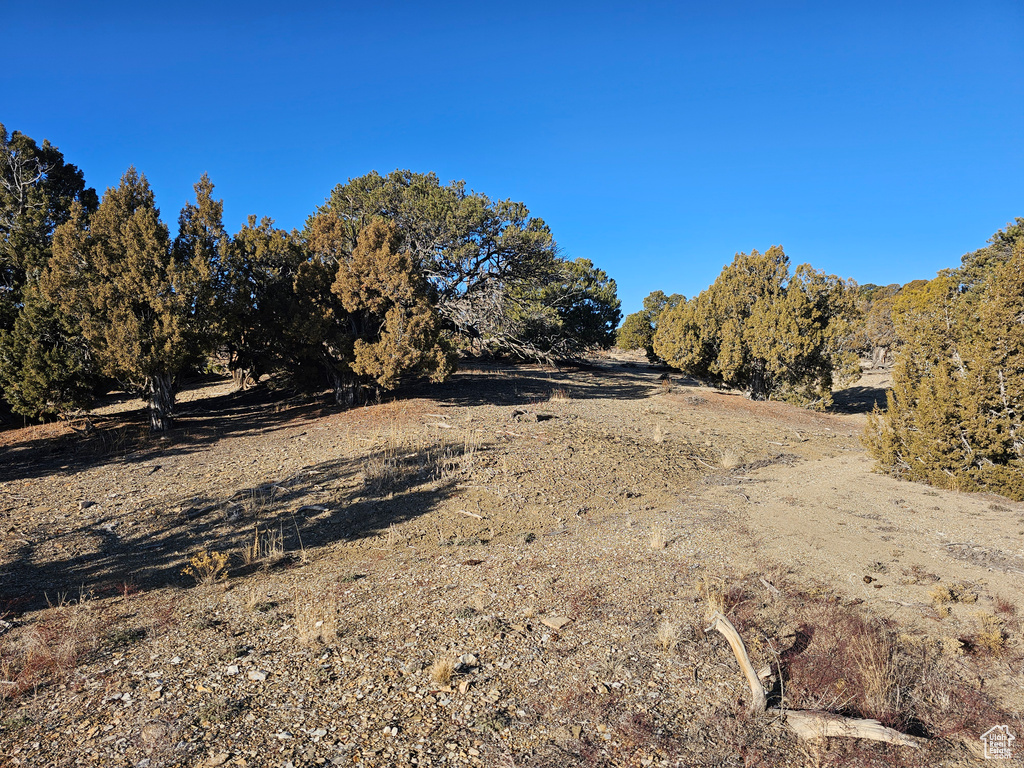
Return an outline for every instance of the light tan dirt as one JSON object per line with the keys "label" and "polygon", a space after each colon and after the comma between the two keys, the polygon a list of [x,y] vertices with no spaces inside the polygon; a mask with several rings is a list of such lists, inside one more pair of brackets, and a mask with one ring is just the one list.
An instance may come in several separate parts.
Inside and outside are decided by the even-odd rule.
{"label": "light tan dirt", "polygon": [[[0,653],[0,679],[17,684],[0,691],[0,765],[444,765],[970,765],[975,761],[984,717],[1002,717],[1019,730],[1022,692],[1020,627],[1024,506],[1003,499],[941,492],[872,474],[859,439],[864,413],[817,413],[700,387],[628,357],[577,370],[471,365],[444,386],[411,388],[392,401],[342,412],[322,402],[232,392],[221,380],[198,384],[185,392],[178,428],[166,439],[150,439],[135,404],[123,398],[94,416],[95,432],[50,425],[0,433]],[[926,716],[924,750],[857,744],[803,745],[777,724],[745,715],[745,684],[722,637],[704,632],[706,614],[719,605],[735,617],[756,665],[813,657],[837,611],[864,616],[924,655],[915,664],[935,678],[900,706]],[[227,578],[203,585],[181,572],[195,555],[228,553]],[[864,410],[886,374],[876,372],[837,399],[847,411]],[[797,678],[788,706],[853,706],[825,689],[801,700]],[[987,623],[999,619],[998,649],[982,654],[970,645]],[[954,717],[968,699],[983,713],[970,722]],[[452,679],[430,672],[437,660],[451,659]],[[936,587],[952,587],[953,602],[935,602]],[[803,652],[805,623],[820,627]],[[241,553],[259,539],[255,560]]]}

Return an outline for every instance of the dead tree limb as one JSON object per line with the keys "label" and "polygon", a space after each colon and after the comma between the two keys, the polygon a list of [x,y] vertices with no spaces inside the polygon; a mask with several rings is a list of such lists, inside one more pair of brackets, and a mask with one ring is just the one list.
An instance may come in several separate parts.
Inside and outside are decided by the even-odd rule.
{"label": "dead tree limb", "polygon": [[751,663],[740,635],[730,621],[719,610],[712,615],[709,630],[714,629],[721,633],[729,643],[750,687],[753,700],[751,712],[769,712],[782,717],[790,729],[801,739],[821,739],[827,737],[845,737],[872,740],[919,748],[920,746],[913,738],[882,725],[877,720],[851,718],[820,711],[797,711],[778,709],[767,710],[767,696],[758,674]]}

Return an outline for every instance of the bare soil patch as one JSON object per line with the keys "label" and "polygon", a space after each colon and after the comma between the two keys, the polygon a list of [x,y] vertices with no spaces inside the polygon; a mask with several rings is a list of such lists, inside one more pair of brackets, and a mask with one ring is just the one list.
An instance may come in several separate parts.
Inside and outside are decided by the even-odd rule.
{"label": "bare soil patch", "polygon": [[[184,400],[180,425],[167,439],[150,439],[136,405],[122,399],[98,415],[87,435],[56,425],[0,432],[0,686],[1,765],[260,766],[374,765],[969,765],[976,761],[980,733],[999,723],[1023,734],[1020,625],[1024,506],[998,498],[952,494],[873,475],[859,441],[867,382],[835,413],[821,414],[708,389],[630,360],[603,360],[579,370],[492,366],[466,369],[443,386],[411,388],[392,401],[342,412],[322,402],[234,392],[222,380],[199,381]],[[773,694],[787,706],[874,717],[921,738],[922,749],[852,742],[802,743],[775,723],[745,715],[748,692],[726,642],[703,623],[711,607],[723,607],[741,632],[756,666],[773,666]],[[205,584],[182,573],[210,568]]]}

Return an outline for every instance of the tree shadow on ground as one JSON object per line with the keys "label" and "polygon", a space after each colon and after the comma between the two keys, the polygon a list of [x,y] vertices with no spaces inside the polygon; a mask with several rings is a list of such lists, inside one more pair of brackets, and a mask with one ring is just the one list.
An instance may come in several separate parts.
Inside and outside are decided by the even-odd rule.
{"label": "tree shadow on ground", "polygon": [[521,406],[536,405],[558,398],[582,400],[603,399],[636,400],[652,396],[663,372],[648,366],[628,367],[616,364],[586,365],[557,369],[549,366],[531,365],[516,366],[508,365],[479,364],[468,361],[459,374],[440,384],[419,383],[403,390],[402,394],[409,397],[429,397],[444,401],[450,405],[465,406],[491,405],[504,406]]}
{"label": "tree shadow on ground", "polygon": [[[86,429],[73,432],[24,440],[0,447],[0,482],[59,474],[70,475],[101,465],[130,465],[197,451],[221,439],[237,435],[268,433],[315,419],[338,410],[322,398],[290,397],[262,389],[245,392],[234,392],[180,404],[173,428],[163,435],[149,432],[148,416],[141,400],[137,409],[110,415],[91,415]],[[201,386],[211,383],[204,379],[194,386]]]}
{"label": "tree shadow on ground", "polygon": [[[66,595],[112,596],[127,586],[146,590],[169,586],[189,587],[194,581],[182,573],[191,555],[205,550],[235,553],[236,565],[240,551],[262,532],[276,541],[277,559],[266,558],[256,566],[288,566],[335,542],[360,540],[381,534],[392,525],[415,519],[429,512],[453,493],[460,476],[458,446],[433,446],[399,456],[375,455],[329,461],[304,468],[289,478],[270,478],[257,486],[220,498],[205,496],[163,500],[139,511],[120,512],[74,524],[35,541],[17,540],[8,564],[0,570],[0,606],[16,605],[18,611],[40,609]],[[52,553],[81,543],[84,538],[91,541],[90,552],[62,557]],[[151,521],[137,529],[131,523],[146,516]]]}
{"label": "tree shadow on ground", "polygon": [[841,414],[864,414],[872,412],[877,407],[884,411],[887,407],[887,388],[879,387],[853,386],[834,393],[832,411]]}
{"label": "tree shadow on ground", "polygon": [[[262,388],[230,393],[180,403],[174,428],[164,435],[150,434],[144,404],[134,410],[108,416],[92,416],[93,431],[35,438],[0,447],[0,482],[54,475],[70,475],[102,465],[136,465],[200,451],[222,439],[239,436],[268,434],[344,410],[329,395],[292,396]],[[536,405],[558,397],[573,399],[638,399],[650,396],[658,379],[657,371],[611,365],[581,369],[558,370],[539,366],[476,366],[470,361],[466,369],[440,385],[417,381],[389,394],[388,399],[432,398],[454,405],[480,405],[517,406]],[[210,384],[211,378],[194,381],[193,388]]]}

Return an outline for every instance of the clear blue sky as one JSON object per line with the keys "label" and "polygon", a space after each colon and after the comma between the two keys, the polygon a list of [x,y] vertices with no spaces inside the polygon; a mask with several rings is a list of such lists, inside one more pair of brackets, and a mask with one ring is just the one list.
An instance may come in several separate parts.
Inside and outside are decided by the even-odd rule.
{"label": "clear blue sky", "polygon": [[225,222],[233,232],[249,213],[273,216],[282,227],[299,227],[335,184],[375,169],[431,171],[494,197],[521,200],[550,225],[566,257],[588,257],[616,278],[625,311],[635,311],[651,289],[696,295],[737,252],[781,243],[791,258],[863,282],[888,283],[930,277],[1024,211],[1024,1],[892,2],[453,3],[237,2],[100,2],[4,3],[0,15],[0,121],[35,138],[52,140],[101,193],[133,164],[148,176],[170,226],[201,173],[208,171],[225,203]]}

